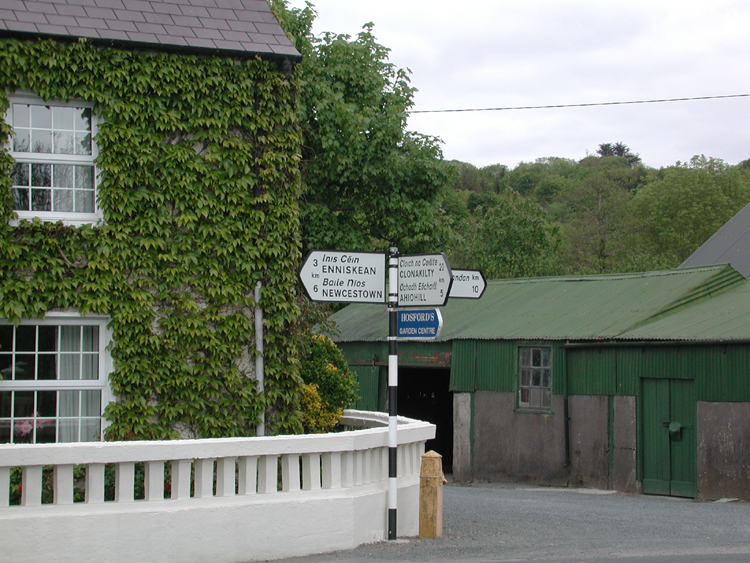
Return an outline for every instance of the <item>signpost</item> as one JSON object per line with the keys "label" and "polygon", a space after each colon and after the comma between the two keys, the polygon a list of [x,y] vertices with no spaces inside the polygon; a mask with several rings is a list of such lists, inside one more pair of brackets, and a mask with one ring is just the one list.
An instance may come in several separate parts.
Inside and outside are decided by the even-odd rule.
{"label": "signpost", "polygon": [[438,254],[418,255],[407,255],[398,257],[398,306],[417,306],[421,307],[432,306],[442,306],[447,301],[452,281],[451,270],[445,253]]}
{"label": "signpost", "polygon": [[417,310],[407,309],[398,310],[398,333],[397,335],[400,340],[429,340],[437,338],[442,328],[443,320],[439,309],[434,308],[432,309],[421,309]]}
{"label": "signpost", "polygon": [[313,250],[308,255],[303,264],[299,275],[308,297],[313,301],[326,302],[335,302],[386,303],[385,281],[386,277],[386,263],[385,254],[378,253],[334,251]]}
{"label": "signpost", "polygon": [[452,274],[453,282],[450,291],[449,298],[480,299],[486,288],[486,281],[482,272],[478,270],[452,270]]}
{"label": "signpost", "polygon": [[[397,520],[397,450],[398,446],[397,423],[398,340],[424,340],[437,338],[443,325],[441,311],[436,308],[444,305],[449,297],[478,299],[484,291],[486,282],[481,272],[470,270],[452,271],[444,253],[400,256],[397,248],[391,248],[388,254],[378,253],[314,250],[308,254],[299,272],[299,277],[310,300],[317,302],[374,303],[387,304],[389,315],[389,354],[388,361],[389,439],[388,540],[396,540]],[[398,309],[405,306],[423,308],[411,310]],[[386,270],[388,274],[388,287],[386,292]]]}

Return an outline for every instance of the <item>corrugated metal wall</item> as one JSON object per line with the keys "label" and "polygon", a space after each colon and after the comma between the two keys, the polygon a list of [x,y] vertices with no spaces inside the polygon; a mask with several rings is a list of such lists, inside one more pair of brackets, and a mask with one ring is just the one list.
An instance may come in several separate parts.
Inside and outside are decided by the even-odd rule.
{"label": "corrugated metal wall", "polygon": [[640,378],[688,379],[696,381],[696,400],[711,401],[750,401],[750,345],[694,345],[686,344],[669,346],[637,346],[574,348],[567,349],[567,363],[570,394],[583,394],[638,395]]}

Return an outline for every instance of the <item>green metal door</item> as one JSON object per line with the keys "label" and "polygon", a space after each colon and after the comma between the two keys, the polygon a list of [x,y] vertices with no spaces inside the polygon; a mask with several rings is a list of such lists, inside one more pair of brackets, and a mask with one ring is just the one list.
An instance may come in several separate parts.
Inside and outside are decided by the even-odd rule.
{"label": "green metal door", "polygon": [[643,492],[649,494],[658,494],[694,498],[697,492],[695,425],[695,413],[696,405],[692,380],[664,379],[644,379],[642,381],[642,449],[643,471],[642,476]]}

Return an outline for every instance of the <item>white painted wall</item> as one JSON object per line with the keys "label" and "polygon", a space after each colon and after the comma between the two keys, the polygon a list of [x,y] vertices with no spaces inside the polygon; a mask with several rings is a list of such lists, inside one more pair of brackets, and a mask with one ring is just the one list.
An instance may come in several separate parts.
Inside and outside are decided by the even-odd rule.
{"label": "white painted wall", "polygon": [[[289,557],[351,548],[387,538],[387,427],[374,428],[327,435],[159,442],[135,442],[69,445],[0,446],[0,471],[11,466],[78,463],[130,463],[134,461],[239,458],[251,456],[262,459],[264,455],[313,455],[333,453],[332,463],[324,464],[318,485],[309,490],[282,490],[264,494],[255,489],[243,494],[172,499],[64,504],[8,506],[0,504],[0,563],[163,563],[233,563]],[[424,451],[424,442],[434,436],[435,426],[426,423],[399,418],[398,536],[418,535],[419,458]],[[346,423],[364,426],[387,423],[387,417],[381,413],[346,412]],[[289,479],[305,486],[298,474]],[[332,466],[333,477],[324,475],[327,467]],[[0,488],[9,482],[0,475]],[[337,483],[336,472],[343,476]],[[279,483],[281,490],[289,484]]]}

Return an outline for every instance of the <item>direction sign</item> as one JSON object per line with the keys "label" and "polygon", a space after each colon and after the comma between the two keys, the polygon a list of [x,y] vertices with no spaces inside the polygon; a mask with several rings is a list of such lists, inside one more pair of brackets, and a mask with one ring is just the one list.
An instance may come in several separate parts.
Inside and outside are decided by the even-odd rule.
{"label": "direction sign", "polygon": [[449,297],[454,298],[477,299],[481,297],[486,288],[486,281],[482,272],[478,270],[457,270],[452,270],[453,283],[450,290]]}
{"label": "direction sign", "polygon": [[387,298],[386,283],[386,255],[382,253],[313,250],[308,254],[299,273],[300,279],[310,300],[318,302],[385,303]]}
{"label": "direction sign", "polygon": [[422,340],[433,339],[438,336],[442,328],[443,321],[441,313],[439,309],[431,308],[433,309],[402,309],[397,311],[398,339]]}
{"label": "direction sign", "polygon": [[398,306],[443,306],[447,300],[452,282],[451,271],[447,258],[443,252],[439,254],[419,255],[407,255],[398,257]]}

